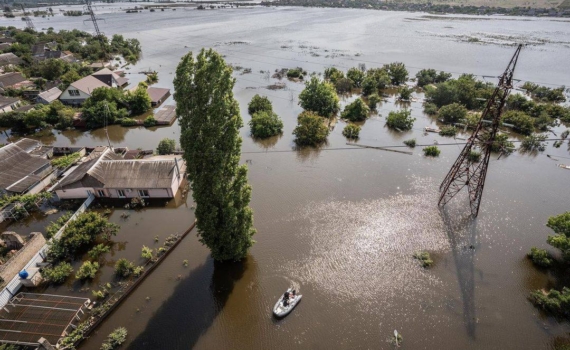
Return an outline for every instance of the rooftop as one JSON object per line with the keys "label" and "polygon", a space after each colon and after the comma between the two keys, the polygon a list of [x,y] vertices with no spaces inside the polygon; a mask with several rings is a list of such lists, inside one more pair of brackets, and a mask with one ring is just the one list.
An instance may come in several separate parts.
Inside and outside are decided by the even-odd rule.
{"label": "rooftop", "polygon": [[147,91],[151,99],[151,102],[155,104],[162,102],[165,97],[170,94],[170,89],[164,88],[152,87],[148,87]]}
{"label": "rooftop", "polygon": [[37,173],[49,164],[48,160],[39,157],[35,157],[29,154],[23,149],[16,144],[12,143],[0,148],[0,189],[7,189],[11,187],[10,191],[17,192],[25,191],[29,186],[20,191],[16,190],[35,180],[37,181]]}
{"label": "rooftop", "polygon": [[24,62],[19,58],[19,57],[12,53],[3,53],[5,54],[0,54],[0,66],[13,65],[20,64]]}
{"label": "rooftop", "polygon": [[0,96],[0,108],[2,108],[13,104],[19,101],[19,99],[18,98],[10,97]]}
{"label": "rooftop", "polygon": [[87,76],[71,84],[70,86],[74,87],[79,90],[87,94],[91,94],[94,89],[102,87],[109,87],[109,86],[98,79],[92,76]]}
{"label": "rooftop", "polygon": [[39,94],[38,97],[41,98],[49,103],[55,100],[60,96],[62,92],[59,88],[55,87],[53,88],[45,91]]}
{"label": "rooftop", "polygon": [[22,82],[26,81],[26,77],[25,79],[22,74],[18,72],[9,72],[11,73],[7,73],[0,75],[0,87],[7,88]]}

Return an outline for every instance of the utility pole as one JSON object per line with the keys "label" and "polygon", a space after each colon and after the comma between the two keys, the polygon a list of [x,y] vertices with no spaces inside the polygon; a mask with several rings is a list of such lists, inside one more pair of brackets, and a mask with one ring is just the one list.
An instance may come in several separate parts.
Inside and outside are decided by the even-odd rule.
{"label": "utility pole", "polygon": [[23,17],[26,22],[26,24],[27,28],[28,28],[35,31],[35,27],[31,19],[26,12],[26,11],[23,4],[21,4],[21,6],[23,13]]}
{"label": "utility pole", "polygon": [[[513,85],[513,76],[519,55],[523,45],[521,44],[517,48],[510,62],[505,71],[499,78],[499,82],[492,95],[489,99],[475,130],[468,140],[464,148],[440,186],[441,193],[438,204],[444,206],[458,193],[466,186],[468,187],[471,215],[475,217],[478,215],[492,148],[498,132],[502,111],[509,93]],[[480,152],[481,161],[477,162],[473,160],[472,152]]]}

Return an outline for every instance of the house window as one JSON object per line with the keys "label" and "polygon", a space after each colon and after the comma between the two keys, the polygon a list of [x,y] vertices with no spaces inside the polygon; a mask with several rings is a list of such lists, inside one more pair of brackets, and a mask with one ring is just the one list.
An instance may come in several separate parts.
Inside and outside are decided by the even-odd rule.
{"label": "house window", "polygon": [[97,190],[98,196],[101,197],[106,197],[106,193],[102,190]]}
{"label": "house window", "polygon": [[119,198],[124,198],[126,197],[125,192],[124,190],[117,190]]}
{"label": "house window", "polygon": [[78,96],[80,95],[78,90],[74,90],[70,89],[69,91],[69,95],[72,96]]}
{"label": "house window", "polygon": [[140,197],[149,197],[149,193],[148,190],[138,190],[138,193]]}

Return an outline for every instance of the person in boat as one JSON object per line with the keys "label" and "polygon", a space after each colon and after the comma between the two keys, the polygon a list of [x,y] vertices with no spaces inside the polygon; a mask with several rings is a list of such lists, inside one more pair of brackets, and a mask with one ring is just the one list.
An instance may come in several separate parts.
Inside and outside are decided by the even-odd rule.
{"label": "person in boat", "polygon": [[286,307],[290,306],[289,305],[289,300],[288,298],[284,298],[283,302],[283,306]]}
{"label": "person in boat", "polygon": [[289,299],[291,299],[291,300],[295,298],[296,294],[296,290],[292,290],[292,292],[290,294]]}

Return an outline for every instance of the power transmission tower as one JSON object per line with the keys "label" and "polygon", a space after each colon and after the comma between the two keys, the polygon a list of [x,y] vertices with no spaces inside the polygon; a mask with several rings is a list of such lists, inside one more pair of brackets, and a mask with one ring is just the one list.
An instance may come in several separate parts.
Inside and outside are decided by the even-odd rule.
{"label": "power transmission tower", "polygon": [[106,46],[106,39],[104,33],[101,32],[98,25],[97,20],[101,20],[101,18],[97,18],[94,13],[91,4],[91,0],[85,0],[86,6],[85,5],[86,13],[87,11],[90,15],[90,19],[83,21],[90,21],[93,23],[95,30],[96,36],[101,43],[102,49],[104,51],[105,57],[107,57]]}
{"label": "power transmission tower", "polygon": [[[499,78],[499,82],[492,95],[489,99],[475,130],[468,140],[464,148],[440,186],[440,196],[438,205],[445,205],[466,186],[468,187],[471,215],[478,215],[492,148],[500,125],[500,119],[505,102],[513,85],[513,75],[522,46],[519,44],[506,70]],[[475,161],[472,152],[479,152],[481,158],[479,162]]]}
{"label": "power transmission tower", "polygon": [[26,12],[25,8],[24,7],[22,3],[21,6],[23,13],[24,17],[23,17],[26,23],[27,28],[28,28],[35,31],[35,27],[31,19]]}

